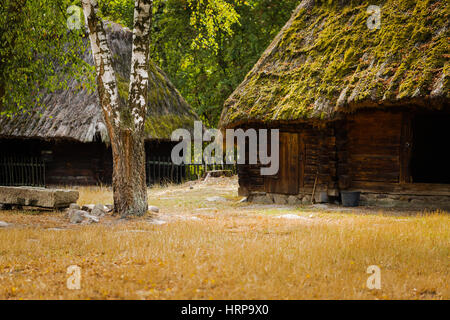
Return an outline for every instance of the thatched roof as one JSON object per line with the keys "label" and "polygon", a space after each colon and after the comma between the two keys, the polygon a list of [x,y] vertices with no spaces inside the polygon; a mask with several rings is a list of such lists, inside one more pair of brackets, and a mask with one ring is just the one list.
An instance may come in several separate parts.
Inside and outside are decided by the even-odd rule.
{"label": "thatched roof", "polygon": [[[108,141],[108,136],[98,96],[97,90],[80,90],[76,89],[80,84],[74,79],[67,79],[69,90],[61,90],[51,93],[45,93],[41,102],[42,107],[36,108],[29,113],[17,114],[10,118],[4,117],[0,118],[0,137],[34,138],[51,139],[69,139],[84,142],[90,142],[94,140],[95,136],[99,133],[103,141]],[[170,81],[164,72],[156,64],[151,63],[150,70],[149,93],[149,105],[146,126],[146,139],[150,140],[161,139],[169,139],[173,130],[180,128],[192,129],[197,116]],[[123,99],[128,93],[128,81],[123,80],[129,78],[131,58],[132,32],[128,29],[124,28],[117,24],[108,22],[106,26],[108,39],[118,80],[119,94]],[[94,65],[90,46],[86,37],[85,41],[86,49],[83,59],[90,64]]]}
{"label": "thatched roof", "polygon": [[394,0],[376,1],[381,8],[381,28],[369,30],[367,22],[372,14],[367,12],[370,1],[356,1],[344,0],[332,1],[304,0],[295,10],[291,18],[276,37],[243,82],[227,100],[221,117],[221,126],[225,127],[253,121],[302,121],[306,119],[332,120],[340,115],[361,108],[416,105],[420,107],[439,108],[448,107],[450,95],[449,90],[449,10],[448,1],[424,0],[412,1]]}

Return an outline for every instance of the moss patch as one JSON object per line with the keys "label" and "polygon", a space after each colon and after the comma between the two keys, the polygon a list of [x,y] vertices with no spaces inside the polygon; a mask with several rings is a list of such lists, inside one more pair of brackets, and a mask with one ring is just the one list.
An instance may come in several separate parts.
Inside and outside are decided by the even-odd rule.
{"label": "moss patch", "polygon": [[448,75],[449,65],[449,12],[447,1],[418,1],[389,0],[377,2],[381,9],[381,29],[368,29],[367,22],[372,13],[367,12],[370,1],[346,1],[344,6],[340,5],[341,1],[323,1],[311,7],[298,8],[292,19],[281,32],[278,38],[264,54],[256,68],[250,72],[242,85],[225,104],[225,110],[222,117],[222,125],[250,119],[263,121],[282,120],[294,120],[308,118],[329,119],[337,111],[347,111],[368,101],[375,105],[381,102],[394,102],[402,99],[419,98],[428,99],[438,80],[443,82],[443,88],[436,94],[441,98],[450,99]]}
{"label": "moss patch", "polygon": [[145,133],[148,138],[157,139],[170,139],[173,131],[183,128],[188,130],[194,127],[194,121],[196,120],[189,116],[183,115],[168,114],[164,115],[151,115],[147,117],[145,125]]}

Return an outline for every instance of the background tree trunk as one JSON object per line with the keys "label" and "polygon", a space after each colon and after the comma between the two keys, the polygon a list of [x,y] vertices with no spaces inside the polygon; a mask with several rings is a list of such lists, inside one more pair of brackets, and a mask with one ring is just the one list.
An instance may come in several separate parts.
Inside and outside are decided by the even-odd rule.
{"label": "background tree trunk", "polygon": [[[135,0],[135,25],[133,31],[133,47],[130,72],[129,97],[126,107],[120,105],[115,72],[113,68],[111,52],[108,45],[102,20],[97,17],[98,5],[96,0],[83,0],[83,8],[96,68],[98,89],[101,104],[112,147],[113,159],[113,177],[114,211],[124,217],[131,215],[144,215],[147,211],[147,195],[145,165],[145,157],[144,126],[146,118],[147,108],[149,37],[151,17],[152,0]],[[132,119],[132,121],[122,121],[122,119]]]}

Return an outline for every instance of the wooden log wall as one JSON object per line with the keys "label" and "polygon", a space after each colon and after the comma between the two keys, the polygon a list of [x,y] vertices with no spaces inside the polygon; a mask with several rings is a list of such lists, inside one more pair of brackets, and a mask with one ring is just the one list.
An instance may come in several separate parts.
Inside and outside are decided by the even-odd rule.
{"label": "wooden log wall", "polygon": [[[85,143],[65,140],[51,141],[47,141],[39,139],[0,139],[0,150],[4,150],[11,154],[19,156],[35,157],[41,159],[45,162],[45,181],[46,185],[88,185],[111,184],[113,167],[111,149],[101,142]],[[147,159],[152,156],[169,157],[173,146],[172,142],[164,141],[159,142],[146,142],[146,149]]]}
{"label": "wooden log wall", "polygon": [[[348,173],[352,182],[377,182],[398,183],[400,175],[400,151],[402,127],[402,112],[387,112],[380,110],[368,112],[361,112],[348,117],[346,128],[347,140],[337,143],[341,148],[341,156],[346,157],[347,161],[345,164],[344,159],[340,159],[341,165],[347,164],[347,168],[341,168],[343,172]],[[345,139],[344,135],[339,139]]]}
{"label": "wooden log wall", "polygon": [[[299,134],[300,145],[298,149],[300,165],[299,176],[299,194],[311,194],[316,178],[318,182],[316,187],[318,191],[328,191],[329,195],[338,195],[340,190],[354,189],[366,192],[383,193],[402,193],[434,195],[435,194],[446,195],[450,194],[450,184],[438,183],[419,184],[413,180],[411,173],[412,152],[414,144],[414,129],[412,125],[412,120],[422,117],[422,113],[409,109],[396,108],[391,110],[373,109],[360,111],[320,127],[315,127],[307,123],[298,123],[274,125],[270,127],[255,124],[241,129],[254,128],[278,128],[282,132]],[[269,192],[265,186],[264,179],[271,179],[260,176],[260,165],[240,165],[238,169],[240,188],[246,192]],[[431,143],[437,140],[442,141],[435,148],[448,144],[449,139],[445,137],[450,131],[436,135],[430,137]],[[445,161],[445,151],[435,153]],[[441,165],[440,170],[447,173],[448,167]],[[440,118],[440,114],[433,112],[433,116]],[[447,112],[443,116],[449,116]]]}
{"label": "wooden log wall", "polygon": [[305,145],[304,168],[303,183],[301,189],[302,193],[309,193],[314,187],[317,175],[317,182],[316,189],[319,191],[328,191],[333,195],[337,192],[333,190],[337,189],[337,160],[336,139],[334,136],[334,129],[331,125],[324,128],[315,128],[309,127],[302,131],[302,135]]}
{"label": "wooden log wall", "polygon": [[[322,128],[317,128],[307,124],[298,123],[291,125],[280,125],[272,127],[280,129],[280,133],[295,133],[300,135],[299,148],[289,148],[292,150],[296,149],[299,154],[297,158],[300,162],[299,167],[299,194],[308,194],[312,192],[317,176],[317,191],[329,191],[332,195],[336,194],[338,185],[337,170],[337,156],[336,139],[334,136],[335,131],[332,125]],[[245,195],[254,192],[269,192],[265,187],[265,179],[273,179],[270,177],[263,177],[260,173],[261,165],[238,165],[238,170],[240,190],[240,195]],[[261,125],[253,125],[252,128],[258,129]],[[248,150],[246,150],[246,156],[248,160]],[[246,131],[249,127],[243,127]],[[280,163],[284,162],[280,158]],[[262,127],[269,129],[271,127]]]}

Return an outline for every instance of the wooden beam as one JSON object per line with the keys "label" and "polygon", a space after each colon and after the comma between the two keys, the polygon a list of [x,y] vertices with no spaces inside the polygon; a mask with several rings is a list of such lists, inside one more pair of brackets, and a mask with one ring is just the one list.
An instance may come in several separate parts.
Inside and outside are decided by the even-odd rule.
{"label": "wooden beam", "polygon": [[450,184],[440,184],[418,183],[401,184],[395,183],[367,182],[353,181],[351,189],[363,192],[372,193],[386,193],[402,195],[419,195],[442,196],[450,196]]}
{"label": "wooden beam", "polygon": [[400,183],[411,183],[412,179],[410,166],[412,150],[413,139],[412,122],[412,115],[408,112],[404,112],[402,116],[401,144],[400,145],[400,175],[399,179]]}

